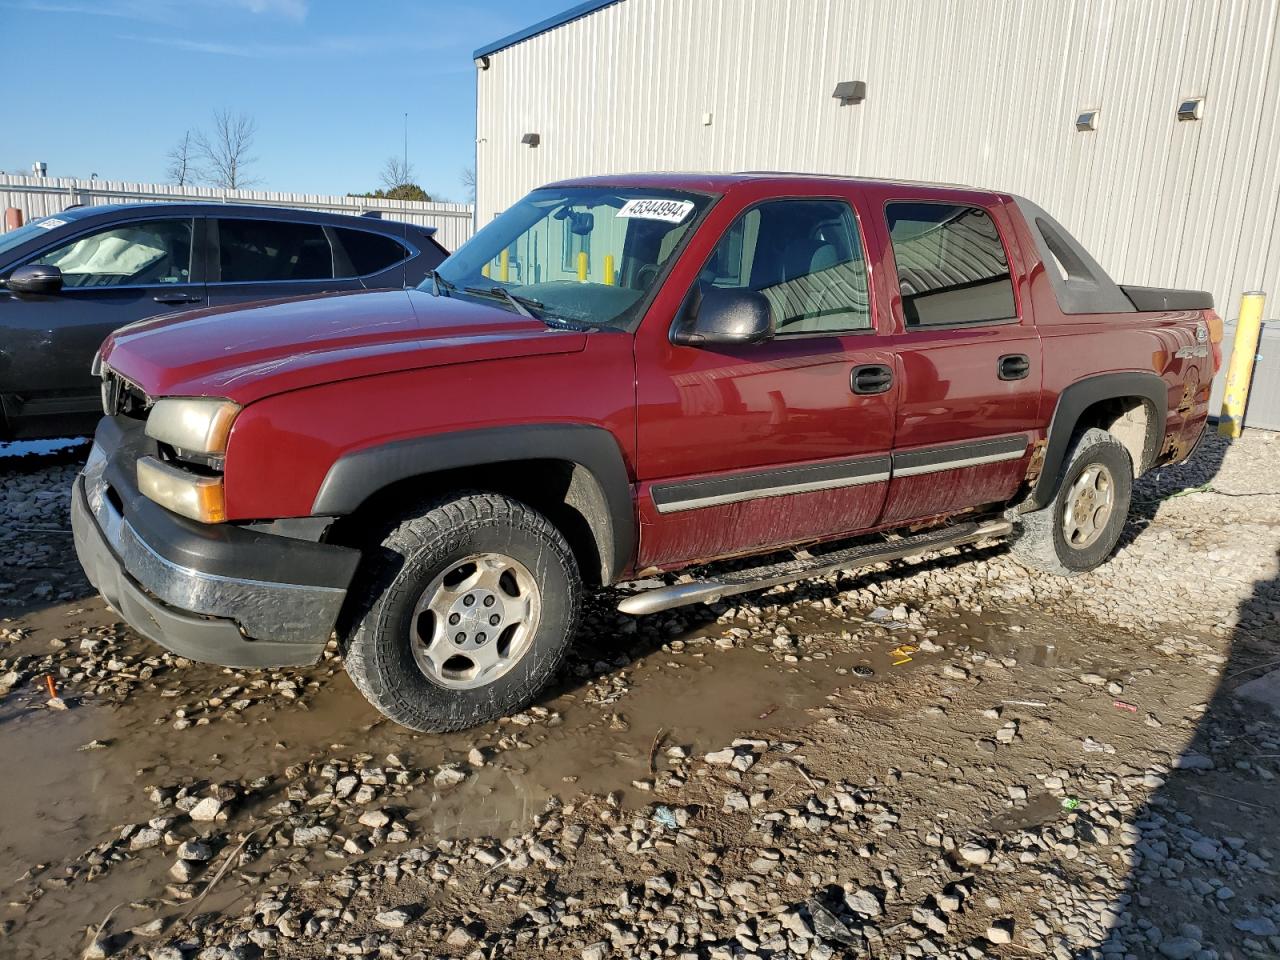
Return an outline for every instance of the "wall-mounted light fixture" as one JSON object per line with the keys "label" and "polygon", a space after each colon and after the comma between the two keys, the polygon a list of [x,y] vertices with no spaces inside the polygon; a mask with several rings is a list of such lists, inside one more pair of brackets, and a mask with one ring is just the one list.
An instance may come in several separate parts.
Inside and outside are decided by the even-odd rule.
{"label": "wall-mounted light fixture", "polygon": [[1078,131],[1095,131],[1097,128],[1097,121],[1100,110],[1097,108],[1090,108],[1079,112],[1075,121],[1075,126]]}
{"label": "wall-mounted light fixture", "polygon": [[833,92],[832,97],[839,100],[842,105],[857,104],[863,102],[866,96],[866,81],[843,81],[838,82]]}
{"label": "wall-mounted light fixture", "polygon": [[1177,109],[1177,119],[1180,121],[1189,121],[1200,120],[1202,117],[1204,97],[1190,97],[1181,101]]}
{"label": "wall-mounted light fixture", "polygon": [[521,143],[533,148],[537,147],[540,143],[540,134],[536,133],[525,133],[521,139]]}

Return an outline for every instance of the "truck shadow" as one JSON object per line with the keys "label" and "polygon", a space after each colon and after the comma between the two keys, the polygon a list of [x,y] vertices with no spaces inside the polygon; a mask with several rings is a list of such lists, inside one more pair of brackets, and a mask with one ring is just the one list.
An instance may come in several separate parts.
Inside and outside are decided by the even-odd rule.
{"label": "truck shadow", "polygon": [[1196,491],[1216,478],[1221,469],[1231,441],[1218,435],[1213,425],[1209,424],[1202,440],[1192,457],[1184,463],[1158,468],[1135,481],[1129,519],[1116,549],[1122,549],[1134,542],[1155,519],[1163,505],[1171,499]]}
{"label": "truck shadow", "polygon": [[[1215,687],[1182,750],[1160,784],[1129,821],[1142,835],[1129,849],[1130,865],[1124,888],[1112,906],[1115,921],[1102,948],[1103,955],[1173,956],[1280,956],[1280,890],[1275,873],[1280,835],[1280,793],[1275,784],[1280,761],[1280,575],[1256,580],[1250,595],[1239,604],[1231,628],[1229,647]],[[1259,680],[1271,690],[1273,710],[1238,695],[1241,685]],[[1097,956],[1092,948],[1076,956]]]}

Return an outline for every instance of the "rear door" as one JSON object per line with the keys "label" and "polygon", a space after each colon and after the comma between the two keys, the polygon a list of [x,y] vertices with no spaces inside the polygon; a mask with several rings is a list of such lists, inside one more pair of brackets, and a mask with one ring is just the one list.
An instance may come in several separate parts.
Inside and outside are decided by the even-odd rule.
{"label": "rear door", "polygon": [[205,302],[205,286],[200,275],[196,238],[198,221],[190,217],[136,217],[88,227],[81,234],[57,241],[22,263],[55,265],[62,271],[63,287],[59,293],[46,296],[20,296],[5,291],[0,309],[4,358],[0,387],[6,414],[19,430],[23,422],[75,413],[94,418],[100,412],[99,385],[89,372],[93,356],[107,335],[121,326],[153,316],[200,306]]}
{"label": "rear door", "polygon": [[336,277],[334,247],[325,227],[317,223],[283,220],[220,217],[211,221],[209,253],[209,300],[212,306],[362,288],[361,283],[354,275]]}
{"label": "rear door", "polygon": [[892,477],[880,524],[895,524],[1010,499],[1025,479],[1034,441],[1040,438],[1038,412],[1042,378],[1041,347],[1029,308],[1022,310],[1011,272],[1001,207],[987,194],[966,194],[954,200],[889,193],[881,197],[878,227],[885,239],[885,278],[890,281],[895,333],[891,340],[899,388]]}
{"label": "rear door", "polygon": [[663,328],[637,337],[640,567],[662,566],[772,548],[864,529],[879,516],[887,487],[896,392],[891,369],[893,358],[874,322],[862,228],[850,197],[822,195],[767,199],[747,206],[719,204],[699,232],[719,237],[709,255],[691,248],[686,258],[698,256],[694,285],[756,289],[768,299],[778,333],[766,343],[732,346],[672,345],[667,332],[675,316],[646,316]]}

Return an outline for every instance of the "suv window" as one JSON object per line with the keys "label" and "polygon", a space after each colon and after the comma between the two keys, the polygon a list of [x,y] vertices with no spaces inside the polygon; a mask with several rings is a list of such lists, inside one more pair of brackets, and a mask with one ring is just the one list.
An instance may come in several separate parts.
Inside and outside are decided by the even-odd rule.
{"label": "suv window", "polygon": [[229,220],[219,220],[219,247],[220,279],[224,282],[258,282],[332,279],[334,275],[331,247],[322,227],[314,224],[257,220]]}
{"label": "suv window", "polygon": [[987,211],[977,207],[931,202],[896,202],[887,204],[885,208],[897,270],[907,326],[945,325],[1002,321],[1018,317],[1006,253],[995,224]]}
{"label": "suv window", "polygon": [[399,241],[391,237],[363,230],[335,228],[338,239],[352,267],[352,276],[363,276],[381,271],[399,263],[410,254]]}
{"label": "suv window", "polygon": [[751,289],[762,293],[770,303],[778,334],[831,333],[865,330],[872,328],[865,261],[856,219],[847,203],[830,200],[780,200],[762,203],[744,212],[721,238],[701,274],[701,282],[717,287]]}
{"label": "suv window", "polygon": [[167,219],[120,224],[79,237],[42,254],[29,263],[56,266],[62,271],[64,286],[69,288],[174,284],[190,282],[192,223],[190,219]]}

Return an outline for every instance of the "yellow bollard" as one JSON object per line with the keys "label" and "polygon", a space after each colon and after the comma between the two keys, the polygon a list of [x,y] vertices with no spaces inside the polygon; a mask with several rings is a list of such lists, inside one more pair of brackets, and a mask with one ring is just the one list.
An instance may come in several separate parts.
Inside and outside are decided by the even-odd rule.
{"label": "yellow bollard", "polygon": [[614,285],[615,281],[614,270],[614,257],[610,254],[606,254],[603,259],[604,267],[604,284],[609,285]]}
{"label": "yellow bollard", "polygon": [[579,251],[577,258],[577,273],[579,282],[585,282],[588,276],[589,260],[587,253],[584,251]]}
{"label": "yellow bollard", "polygon": [[506,284],[509,280],[509,250],[504,248],[501,252],[499,260],[499,273],[501,283]]}
{"label": "yellow bollard", "polygon": [[1243,421],[1254,366],[1256,359],[1265,299],[1265,292],[1254,291],[1243,294],[1231,358],[1227,375],[1223,400],[1218,426],[1219,436],[1234,438],[1241,436]]}

